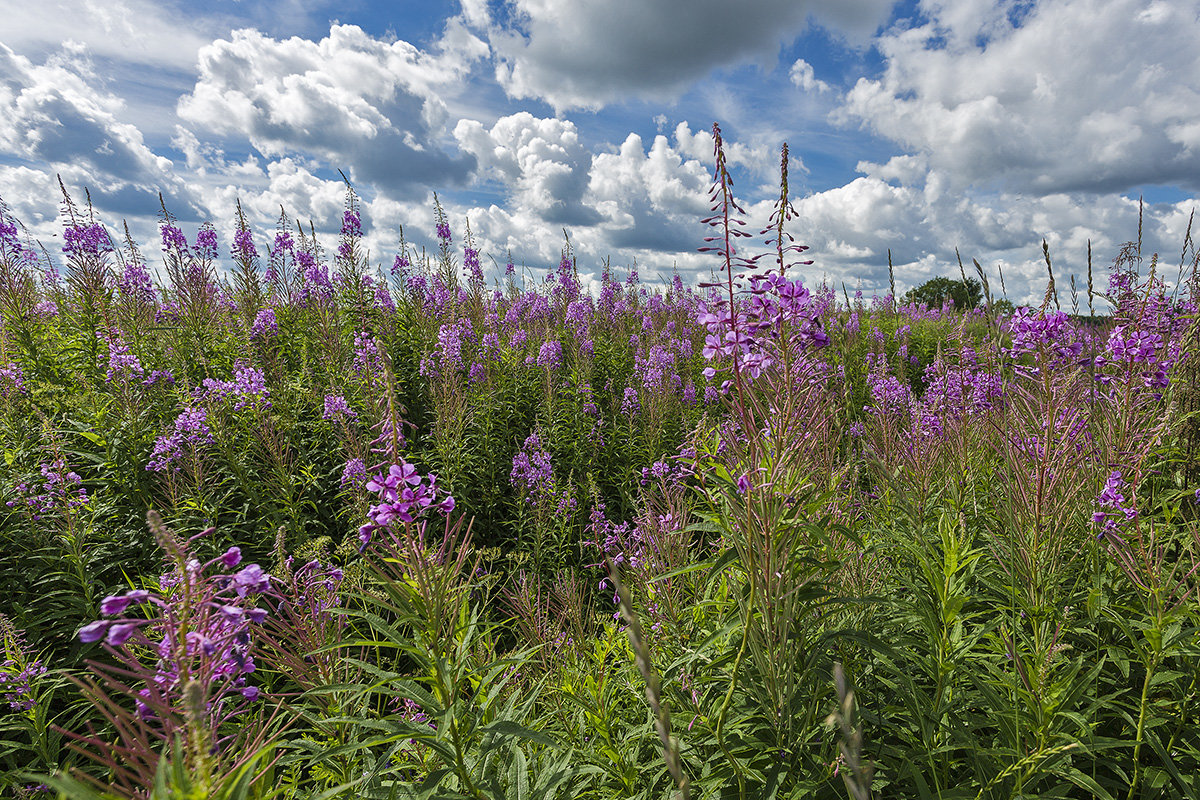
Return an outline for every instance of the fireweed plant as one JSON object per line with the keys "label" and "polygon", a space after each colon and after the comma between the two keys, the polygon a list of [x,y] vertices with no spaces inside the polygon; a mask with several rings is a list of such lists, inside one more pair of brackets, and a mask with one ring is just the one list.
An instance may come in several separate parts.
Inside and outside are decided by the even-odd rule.
{"label": "fireweed plant", "polygon": [[1115,258],[1108,284],[1088,273],[1088,308],[1106,299],[1109,316],[1074,316],[1052,285],[1039,305],[999,315],[985,268],[975,264],[987,300],[971,310],[915,305],[806,280],[782,149],[779,198],[767,219],[752,225],[737,199],[718,127],[707,241],[714,280],[694,288],[677,276],[657,287],[604,265],[596,292],[586,292],[570,240],[542,278],[506,259],[502,286],[489,287],[472,226],[458,228],[435,199],[428,254],[400,237],[394,260],[378,266],[362,244],[370,213],[349,186],[334,246],[284,212],[266,239],[236,206],[232,242],[207,224],[188,232],[163,204],[157,242],[144,249],[62,188],[62,252],[48,252],[0,203],[0,515],[2,542],[0,790],[17,797],[137,798],[664,797],[1178,798],[1200,795],[1200,604],[1200,468],[1195,461],[1200,385],[1197,254],[1188,231],[1174,288],[1163,282],[1167,267],[1133,241]]}

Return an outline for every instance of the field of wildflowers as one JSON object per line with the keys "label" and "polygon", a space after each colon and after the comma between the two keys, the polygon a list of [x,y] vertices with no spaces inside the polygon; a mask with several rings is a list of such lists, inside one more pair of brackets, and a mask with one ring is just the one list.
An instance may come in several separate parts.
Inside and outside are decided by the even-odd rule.
{"label": "field of wildflowers", "polygon": [[162,267],[63,191],[63,256],[52,258],[0,207],[0,483],[2,532],[0,783],[10,796],[92,798],[622,798],[626,797],[1195,798],[1200,794],[1200,448],[1196,257],[1188,237],[1174,292],[1134,243],[1115,258],[1105,293],[1110,318],[1063,313],[1052,276],[1042,305],[1003,315],[981,268],[986,302],[970,311],[902,305],[805,284],[784,171],[778,205],[758,237],[747,232],[714,126],[715,162],[709,241],[718,281],[655,288],[607,271],[597,297],[582,290],[569,246],[545,279],[525,286],[509,263],[503,287],[488,287],[469,228],[459,242],[439,205],[434,212],[439,253],[418,254],[402,239],[387,270],[367,263],[356,197],[349,189],[337,253],[324,253],[313,231],[282,216],[273,240],[256,239],[240,209],[227,272],[216,230],[203,225],[191,242],[164,207],[161,220]]}

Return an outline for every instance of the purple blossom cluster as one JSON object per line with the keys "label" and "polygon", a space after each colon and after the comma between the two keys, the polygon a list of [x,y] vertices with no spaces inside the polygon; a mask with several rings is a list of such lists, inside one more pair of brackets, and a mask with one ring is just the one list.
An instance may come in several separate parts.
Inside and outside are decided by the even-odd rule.
{"label": "purple blossom cluster", "polygon": [[354,419],[358,417],[357,412],[350,408],[344,396],[336,395],[326,395],[324,399],[324,406],[322,419],[327,420]]}
{"label": "purple blossom cluster", "polygon": [[398,464],[389,465],[386,475],[376,474],[367,481],[365,488],[370,492],[377,494],[379,502],[371,506],[368,512],[368,522],[359,528],[360,552],[366,548],[378,531],[391,529],[398,523],[409,524],[419,520],[432,510],[445,514],[451,512],[455,506],[454,498],[448,494],[438,500],[439,489],[436,484],[436,475],[421,476],[414,466],[400,459]]}
{"label": "purple blossom cluster", "polygon": [[157,295],[150,275],[144,263],[134,260],[129,260],[125,264],[116,284],[117,290],[120,296],[132,302],[147,305],[153,304]]}
{"label": "purple blossom cluster", "polygon": [[340,486],[344,489],[350,488],[359,489],[364,488],[367,480],[367,471],[362,459],[354,458],[347,461],[344,466],[340,480]]}
{"label": "purple blossom cluster", "polygon": [[[255,672],[251,626],[265,621],[268,611],[257,607],[258,596],[271,590],[271,576],[255,563],[230,573],[242,560],[240,548],[231,546],[224,554],[204,563],[192,558],[159,581],[161,592],[139,589],[106,597],[100,604],[101,615],[112,618],[93,621],[79,630],[79,639],[86,644],[103,640],[111,648],[125,648],[131,639],[157,653],[154,670],[136,705],[143,719],[154,718],[155,706],[151,699],[155,697],[178,704],[186,681],[200,680],[212,711],[229,692],[251,701],[259,699],[259,687],[248,684],[247,678]],[[143,616],[127,616],[132,609],[143,609]]]}
{"label": "purple blossom cluster", "polygon": [[131,352],[128,346],[124,341],[119,330],[114,329],[106,334],[100,334],[106,343],[109,353],[105,382],[126,384],[133,379],[143,378],[144,370],[137,356]]}
{"label": "purple blossom cluster", "polygon": [[174,423],[172,432],[157,438],[146,470],[160,472],[173,468],[177,472],[180,468],[178,462],[182,460],[185,449],[194,454],[202,447],[213,443],[213,436],[208,423],[208,411],[202,407],[186,407],[177,417]]}
{"label": "purple blossom cluster", "polygon": [[1049,366],[1079,359],[1083,349],[1083,343],[1067,314],[1060,311],[1050,312],[1040,312],[1031,308],[1018,308],[1007,324],[1007,329],[1011,336],[1011,343],[1008,353],[1014,360],[1027,353],[1047,353],[1055,357]]}
{"label": "purple blossom cluster", "polygon": [[[589,515],[589,531],[593,539],[582,543],[600,551],[603,558],[611,559],[614,564],[636,570],[643,566],[644,537],[638,526],[628,521],[614,523],[607,519],[605,504],[597,499]],[[600,587],[601,591],[609,586],[609,580],[601,580]],[[620,602],[614,592],[614,603]]]}
{"label": "purple blossom cluster", "polygon": [[8,363],[0,367],[0,398],[8,399],[14,396],[27,394],[24,369],[17,363]]}
{"label": "purple blossom cluster", "polygon": [[360,331],[354,335],[354,352],[351,367],[355,373],[365,378],[377,377],[383,375],[382,342],[367,331]]}
{"label": "purple blossom cluster", "polygon": [[189,245],[186,237],[180,229],[168,223],[159,225],[163,252],[183,258],[189,256]]}
{"label": "purple blossom cluster", "polygon": [[515,454],[509,482],[526,498],[527,502],[536,505],[543,499],[554,495],[556,488],[549,452],[545,449],[539,434],[535,432],[525,439],[521,449]]}
{"label": "purple blossom cluster", "polygon": [[334,290],[327,266],[319,262],[313,253],[302,250],[295,253],[295,259],[302,278],[302,283],[299,295],[302,302],[317,302],[331,300]]}
{"label": "purple blossom cluster", "polygon": [[473,324],[470,318],[465,316],[457,320],[440,325],[438,331],[436,349],[421,359],[420,374],[433,378],[447,377],[463,372],[466,368],[464,351],[475,343],[475,333]]}
{"label": "purple blossom cluster", "polygon": [[1093,513],[1093,523],[1101,529],[1096,538],[1108,537],[1119,541],[1121,531],[1138,518],[1138,512],[1132,500],[1127,500],[1122,490],[1130,484],[1124,480],[1121,471],[1112,471],[1108,477],[1101,493],[1096,500],[1098,510]]}
{"label": "purple blossom cluster", "polygon": [[111,239],[103,225],[99,223],[69,225],[65,228],[63,238],[63,252],[73,258],[87,258],[98,259],[107,254],[113,252]]}
{"label": "purple blossom cluster", "polygon": [[468,246],[464,248],[463,269],[468,278],[468,284],[473,292],[477,293],[482,291],[485,282],[480,260],[480,255],[479,250],[473,247]]}
{"label": "purple blossom cluster", "polygon": [[[830,340],[821,323],[821,313],[827,312],[828,302],[812,295],[800,280],[790,281],[780,275],[756,275],[751,280],[749,301],[731,310],[725,300],[714,298],[700,305],[698,320],[708,331],[701,354],[709,361],[731,358],[735,369],[755,378],[774,364],[783,347],[799,353],[806,349],[828,346]],[[715,365],[704,370],[707,377],[715,377]]]}
{"label": "purple blossom cluster", "polygon": [[[35,521],[57,512],[70,512],[87,504],[89,498],[80,476],[69,468],[63,458],[59,457],[50,462],[42,463],[39,468],[42,480],[32,482],[18,481],[14,488]],[[10,500],[5,503],[10,508],[18,505],[18,500]]]}
{"label": "purple blossom cluster", "polygon": [[259,310],[251,327],[250,335],[252,339],[261,342],[269,341],[278,335],[279,330],[274,309],[268,307]]}
{"label": "purple blossom cluster", "polygon": [[537,366],[552,370],[555,370],[562,366],[562,347],[561,343],[555,340],[547,340],[540,346],[537,358]]}
{"label": "purple blossom cluster", "polygon": [[337,257],[340,262],[346,264],[355,261],[357,242],[362,236],[362,225],[361,218],[358,212],[352,209],[347,209],[343,214],[341,230],[341,238],[338,249]]}
{"label": "purple blossom cluster", "polygon": [[217,233],[210,223],[204,223],[197,232],[195,242],[195,251],[198,257],[204,260],[209,261],[216,260],[219,250]]}
{"label": "purple blossom cluster", "polygon": [[233,411],[249,409],[263,411],[271,408],[270,393],[265,381],[265,376],[262,370],[239,362],[235,366],[232,378],[229,382],[207,377],[202,383],[205,397],[217,400],[234,400]]}
{"label": "purple blossom cluster", "polygon": [[11,710],[22,712],[29,711],[35,707],[34,685],[39,678],[46,673],[47,669],[40,659],[33,657],[22,633],[12,625],[11,621],[0,613],[0,642],[3,646],[3,660],[0,664],[0,694]]}
{"label": "purple blossom cluster", "polygon": [[[249,229],[241,228],[235,233],[231,250],[231,257],[236,260],[249,261],[257,259],[259,255],[253,240],[252,232]],[[215,248],[215,236],[214,234],[213,243]]]}

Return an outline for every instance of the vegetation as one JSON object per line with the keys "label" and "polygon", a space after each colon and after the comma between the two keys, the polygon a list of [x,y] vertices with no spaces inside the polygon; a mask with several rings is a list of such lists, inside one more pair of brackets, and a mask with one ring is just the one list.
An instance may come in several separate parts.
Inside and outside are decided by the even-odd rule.
{"label": "vegetation", "polygon": [[434,222],[441,252],[417,259],[404,242],[386,273],[366,263],[356,196],[349,191],[338,250],[328,259],[311,234],[285,217],[262,253],[239,210],[230,274],[218,276],[218,239],[207,225],[190,242],[164,208],[161,283],[131,238],[121,239],[63,192],[65,270],[61,275],[6,211],[0,214],[0,406],[3,647],[0,781],[13,796],[160,798],[615,798],[622,797],[1173,798],[1200,794],[1197,425],[1196,277],[1172,295],[1134,246],[1112,265],[1109,320],[1083,326],[1047,301],[1000,316],[983,279],[958,308],[938,288],[866,302],[802,284],[786,182],[752,259],[717,128],[709,249],[722,268],[716,285],[649,288],[606,272],[598,297],[582,292],[570,250],[540,284],[488,288],[470,235],[459,250],[440,206]]}

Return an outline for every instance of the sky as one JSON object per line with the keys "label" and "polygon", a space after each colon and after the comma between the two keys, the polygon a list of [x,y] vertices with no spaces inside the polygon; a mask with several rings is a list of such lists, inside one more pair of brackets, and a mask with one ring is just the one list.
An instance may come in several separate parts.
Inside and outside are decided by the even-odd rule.
{"label": "sky", "polygon": [[335,241],[345,198],[344,173],[359,194],[372,266],[389,268],[402,230],[408,243],[433,249],[435,191],[462,248],[467,223],[493,279],[510,256],[532,281],[557,264],[568,238],[582,276],[594,286],[606,264],[619,276],[636,267],[644,283],[707,280],[720,263],[701,248],[713,168],[712,125],[719,122],[748,226],[764,228],[779,193],[780,146],[789,144],[789,189],[797,215],[788,228],[815,262],[793,275],[866,294],[887,294],[889,249],[900,293],[938,275],[958,277],[956,247],[970,271],[973,258],[1014,303],[1039,303],[1047,283],[1041,240],[1048,242],[1060,291],[1075,274],[1083,287],[1089,240],[1099,289],[1122,243],[1138,238],[1140,197],[1143,253],[1160,252],[1161,274],[1175,281],[1200,175],[1200,0],[459,0],[210,0],[0,0],[0,198],[53,252],[61,248],[58,175],[77,201],[87,191],[102,220],[115,231],[125,221],[148,254],[157,251],[159,198],[189,236],[209,220],[229,243],[239,201],[264,248],[282,210]]}

